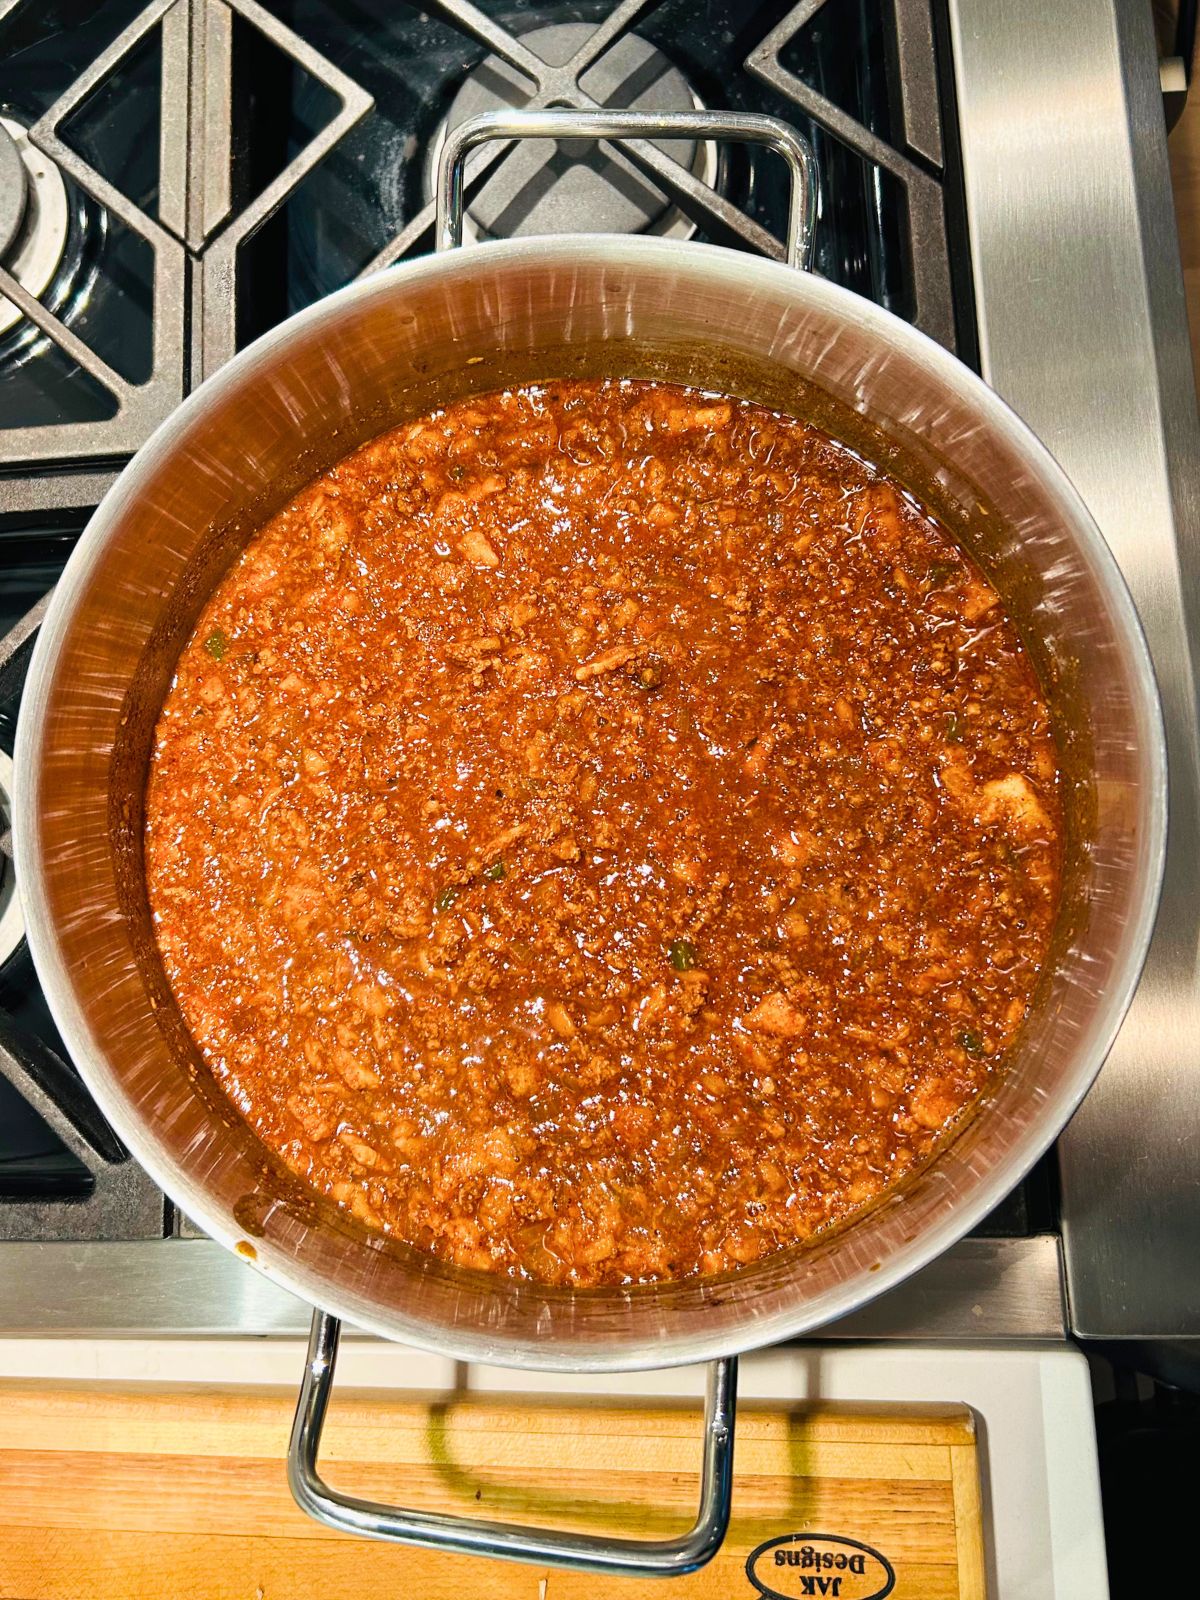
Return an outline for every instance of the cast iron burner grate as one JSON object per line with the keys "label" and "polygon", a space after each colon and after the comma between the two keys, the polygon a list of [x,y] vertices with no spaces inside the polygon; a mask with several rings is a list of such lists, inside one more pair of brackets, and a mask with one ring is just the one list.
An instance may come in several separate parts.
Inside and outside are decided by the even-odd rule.
{"label": "cast iron burner grate", "polygon": [[[5,751],[0,766],[0,824],[5,846],[0,862],[0,1128],[0,1239],[55,1240],[161,1239],[169,1210],[159,1190],[131,1159],[98,1111],[67,1058],[45,1006],[24,939],[9,850],[11,764]],[[0,640],[0,737],[8,744],[37,629],[49,598],[47,593]],[[0,549],[7,576],[19,563],[29,584],[40,585],[56,577],[67,552],[61,539],[6,542]]]}
{"label": "cast iron burner grate", "polygon": [[[108,0],[83,12],[62,0],[0,4],[0,176],[10,174],[0,215],[0,588],[0,744],[8,749],[41,598],[57,578],[76,529],[122,463],[191,388],[262,331],[342,284],[433,247],[432,163],[447,128],[489,105],[751,110],[783,116],[812,138],[823,176],[816,267],[973,359],[974,328],[941,0],[679,0],[478,0],[357,0],[352,8],[331,0]],[[488,147],[468,167],[468,224],[477,237],[542,230],[649,230],[782,257],[787,185],[773,158],[748,148],[675,144]],[[185,1227],[105,1125],[68,1062],[22,943],[0,965],[0,1239],[148,1239]],[[1031,1234],[1046,1225],[1050,1203],[1044,1183],[1020,1189],[986,1231]],[[0,907],[11,904],[11,865],[5,862]]]}
{"label": "cast iron burner grate", "polygon": [[[971,360],[974,329],[939,0],[809,0],[790,8],[770,0],[623,0],[614,7],[582,1],[431,0],[422,8],[389,0],[360,0],[352,9],[328,0],[109,0],[85,14],[61,0],[0,6],[0,171],[11,169],[0,230],[0,517],[86,514],[124,460],[190,389],[259,332],[345,282],[432,247],[429,162],[445,129],[486,103],[764,111],[792,120],[813,138],[823,175],[817,269],[898,312]],[[612,150],[493,147],[477,153],[469,173],[468,217],[477,235],[542,228],[647,228],[780,256],[785,198],[781,176],[762,152],[648,143]]]}

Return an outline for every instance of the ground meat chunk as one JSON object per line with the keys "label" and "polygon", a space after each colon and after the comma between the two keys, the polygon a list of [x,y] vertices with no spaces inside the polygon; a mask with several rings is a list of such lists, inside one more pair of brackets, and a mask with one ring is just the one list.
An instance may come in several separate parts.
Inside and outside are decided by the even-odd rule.
{"label": "ground meat chunk", "polygon": [[158,726],[147,794],[146,881],[167,977],[210,1071],[251,1126],[296,1174],[358,1221],[463,1266],[581,1287],[723,1271],[798,1242],[851,1215],[928,1158],[998,1066],[1022,1023],[1057,913],[1062,829],[1058,766],[1043,695],[999,595],[951,538],[905,491],[813,427],[740,401],[650,383],[566,381],[466,399],[376,438],[303,491],[259,533],[213,595],[183,653]]}
{"label": "ground meat chunk", "polygon": [[785,995],[777,992],[766,996],[743,1020],[748,1028],[786,1038],[798,1035],[805,1031],[806,1018],[790,1004]]}

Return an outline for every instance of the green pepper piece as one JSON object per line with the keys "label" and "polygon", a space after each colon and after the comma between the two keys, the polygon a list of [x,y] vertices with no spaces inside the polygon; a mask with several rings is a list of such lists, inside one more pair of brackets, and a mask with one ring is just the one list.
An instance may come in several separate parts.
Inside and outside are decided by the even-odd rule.
{"label": "green pepper piece", "polygon": [[693,969],[697,962],[697,949],[688,939],[680,938],[673,941],[668,948],[668,958],[673,969],[678,972],[686,972]]}

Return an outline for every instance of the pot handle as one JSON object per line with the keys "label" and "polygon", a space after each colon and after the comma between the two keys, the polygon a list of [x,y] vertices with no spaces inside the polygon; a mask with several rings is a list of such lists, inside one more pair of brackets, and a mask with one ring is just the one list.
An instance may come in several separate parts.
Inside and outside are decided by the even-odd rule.
{"label": "pot handle", "polygon": [[436,249],[441,252],[462,244],[465,163],[470,150],[487,142],[533,138],[624,140],[673,138],[722,139],[761,144],[777,152],[788,164],[791,185],[786,246],[786,262],[797,269],[811,270],[813,262],[817,187],[816,164],[809,144],[791,126],[779,118],[758,114],[718,111],[667,113],[596,110],[551,109],[526,111],[502,110],[474,115],[447,136],[440,153],[437,178]]}
{"label": "pot handle", "polygon": [[737,1364],[735,1356],[712,1362],[708,1374],[699,1512],[692,1528],[674,1539],[644,1540],[548,1531],[506,1523],[389,1506],[335,1491],[321,1479],[317,1462],[323,1424],[332,1389],[340,1329],[339,1319],[319,1310],[314,1313],[305,1370],[289,1445],[287,1478],[296,1501],[310,1516],[339,1531],[457,1553],[541,1564],[569,1570],[647,1578],[687,1574],[705,1564],[719,1548],[728,1527],[732,1484]]}

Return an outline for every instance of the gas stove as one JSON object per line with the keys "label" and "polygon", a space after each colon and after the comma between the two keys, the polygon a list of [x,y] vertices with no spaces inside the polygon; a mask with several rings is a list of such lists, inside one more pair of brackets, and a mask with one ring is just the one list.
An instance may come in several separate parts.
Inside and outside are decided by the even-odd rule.
{"label": "gas stove", "polygon": [[[969,0],[702,0],[546,0],[546,4],[303,0],[110,0],[86,8],[19,1],[0,8],[0,791],[39,612],[89,512],[126,459],[189,390],[260,333],[341,284],[432,248],[432,175],[444,137],[474,112],[505,105],[770,112],[812,139],[821,174],[816,270],[906,318],[988,376],[1055,448],[1100,519],[1140,603],[1164,689],[1174,760],[1175,836],[1167,902],[1142,996],[1098,1087],[1057,1151],[973,1237],[835,1333],[886,1338],[1188,1338],[1200,1334],[1200,1308],[1179,1265],[1200,1221],[1200,1192],[1179,1159],[1179,1125],[1200,1125],[1200,1078],[1190,1057],[1196,1026],[1196,723],[1185,600],[1199,442],[1176,255],[1159,244],[1172,222],[1157,71],[1149,25],[1095,0],[1059,8]],[[199,1235],[130,1160],[89,1099],[53,1027],[23,942],[11,863],[4,862],[0,919],[0,1328],[16,1331],[299,1333],[308,1311]],[[781,257],[787,196],[769,155],[679,139],[628,153],[610,147],[527,145],[481,151],[467,171],[467,240],[546,232],[649,232]],[[1057,138],[1066,96],[1082,97],[1070,145]]]}

